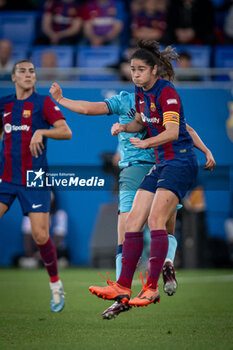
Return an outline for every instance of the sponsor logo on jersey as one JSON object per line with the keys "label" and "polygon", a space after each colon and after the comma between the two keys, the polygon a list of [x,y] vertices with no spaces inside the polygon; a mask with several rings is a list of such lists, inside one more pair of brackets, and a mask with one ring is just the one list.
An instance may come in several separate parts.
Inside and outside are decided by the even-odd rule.
{"label": "sponsor logo on jersey", "polygon": [[178,101],[175,99],[168,99],[167,102],[167,104],[178,104]]}
{"label": "sponsor logo on jersey", "polygon": [[155,103],[151,102],[150,108],[153,113],[156,109]]}
{"label": "sponsor logo on jersey", "polygon": [[54,108],[56,111],[60,111],[60,108],[58,106],[54,106]]}
{"label": "sponsor logo on jersey", "polygon": [[143,122],[150,123],[157,123],[157,125],[160,121],[160,119],[155,117],[151,118],[146,117],[144,113],[142,111],[141,113],[141,117]]}
{"label": "sponsor logo on jersey", "polygon": [[23,117],[26,118],[30,118],[31,116],[31,110],[24,110],[23,113]]}
{"label": "sponsor logo on jersey", "polygon": [[26,125],[19,125],[21,126],[12,125],[8,123],[7,122],[4,126],[4,132],[7,134],[13,131],[28,131],[30,130],[30,126]]}

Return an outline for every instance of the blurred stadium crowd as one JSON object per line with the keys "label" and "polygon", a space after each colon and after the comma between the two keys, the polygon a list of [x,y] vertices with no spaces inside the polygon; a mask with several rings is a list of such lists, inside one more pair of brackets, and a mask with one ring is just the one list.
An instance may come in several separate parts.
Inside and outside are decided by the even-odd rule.
{"label": "blurred stadium crowd", "polygon": [[[57,80],[130,80],[128,58],[139,39],[155,39],[163,45],[174,45],[181,54],[181,58],[177,68],[181,68],[181,73],[177,75],[177,80],[186,81],[197,81],[206,80],[207,75],[212,80],[232,80],[232,74],[229,69],[233,67],[233,0],[227,0],[91,0],[87,1],[65,0],[28,0],[23,2],[17,2],[10,0],[0,0],[0,80],[9,80],[13,62],[20,59],[30,58],[36,66],[46,68],[39,76],[40,80],[53,80],[55,74]],[[66,68],[66,71],[62,70],[52,73],[51,68]]]}

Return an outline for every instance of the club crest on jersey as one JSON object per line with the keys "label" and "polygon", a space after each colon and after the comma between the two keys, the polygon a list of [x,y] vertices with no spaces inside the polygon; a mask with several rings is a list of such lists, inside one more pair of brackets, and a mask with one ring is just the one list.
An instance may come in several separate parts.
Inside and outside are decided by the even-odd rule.
{"label": "club crest on jersey", "polygon": [[150,109],[152,112],[155,112],[156,108],[155,103],[151,102]]}
{"label": "club crest on jersey", "polygon": [[31,116],[31,110],[24,110],[23,113],[23,117],[26,118],[30,118]]}

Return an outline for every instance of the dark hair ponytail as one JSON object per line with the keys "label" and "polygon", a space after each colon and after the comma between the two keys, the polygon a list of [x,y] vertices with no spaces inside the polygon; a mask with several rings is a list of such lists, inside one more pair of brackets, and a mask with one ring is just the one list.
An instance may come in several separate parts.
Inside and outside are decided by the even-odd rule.
{"label": "dark hair ponytail", "polygon": [[156,64],[158,68],[157,71],[157,76],[161,76],[162,78],[167,76],[170,81],[174,80],[175,74],[171,60],[178,60],[178,55],[175,51],[171,46],[166,47],[163,51],[159,51],[159,43],[154,40],[139,40],[138,45],[139,49],[136,50],[130,59],[139,59],[144,61],[148,65],[153,69]]}

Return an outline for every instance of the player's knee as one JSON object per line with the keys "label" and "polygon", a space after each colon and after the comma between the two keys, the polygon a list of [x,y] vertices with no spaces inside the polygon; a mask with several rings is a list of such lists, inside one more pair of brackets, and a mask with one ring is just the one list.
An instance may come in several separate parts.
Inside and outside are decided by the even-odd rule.
{"label": "player's knee", "polygon": [[164,222],[163,218],[161,218],[158,214],[158,216],[153,215],[149,215],[148,220],[148,226],[151,232],[151,230],[156,230],[161,229],[163,228],[165,223]]}
{"label": "player's knee", "polygon": [[130,212],[126,221],[126,232],[137,232],[142,230],[142,228],[143,224],[141,222],[139,217],[132,212]]}
{"label": "player's knee", "polygon": [[49,238],[49,234],[46,228],[44,227],[38,227],[34,230],[33,231],[33,237],[36,243],[37,244],[41,245],[45,244],[48,240]]}

